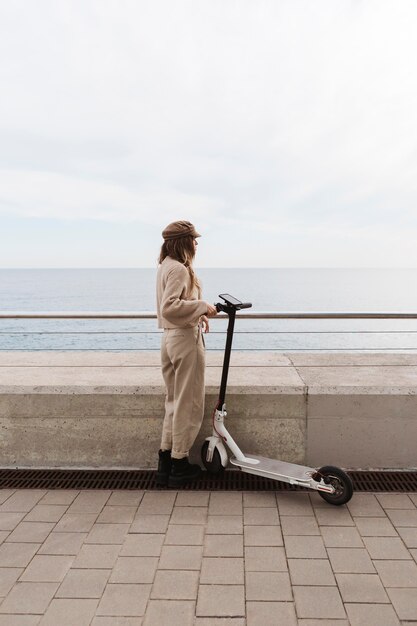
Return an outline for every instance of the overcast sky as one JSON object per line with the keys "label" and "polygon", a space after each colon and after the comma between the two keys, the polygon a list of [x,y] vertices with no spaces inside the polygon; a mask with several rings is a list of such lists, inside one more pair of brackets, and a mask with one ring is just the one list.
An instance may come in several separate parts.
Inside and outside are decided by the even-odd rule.
{"label": "overcast sky", "polygon": [[417,2],[413,0],[38,0],[0,0],[0,75],[2,91],[0,102],[0,267],[155,267],[164,225],[176,219],[191,219],[202,234],[196,265],[202,267],[417,267]]}

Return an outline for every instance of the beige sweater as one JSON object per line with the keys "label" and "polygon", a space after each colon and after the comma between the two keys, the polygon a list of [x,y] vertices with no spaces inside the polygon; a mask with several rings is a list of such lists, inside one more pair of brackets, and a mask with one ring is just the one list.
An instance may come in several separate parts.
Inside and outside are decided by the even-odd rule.
{"label": "beige sweater", "polygon": [[181,263],[168,256],[164,260],[158,267],[157,276],[157,315],[159,328],[185,328],[197,326],[200,316],[207,313],[207,302],[196,299],[196,293],[191,294],[191,281],[189,273],[186,267]]}

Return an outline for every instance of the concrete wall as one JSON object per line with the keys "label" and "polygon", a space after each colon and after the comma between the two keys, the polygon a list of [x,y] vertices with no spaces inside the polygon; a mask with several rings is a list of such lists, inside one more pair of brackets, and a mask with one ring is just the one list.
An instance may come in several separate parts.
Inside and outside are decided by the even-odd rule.
{"label": "concrete wall", "polygon": [[[228,428],[244,451],[314,466],[333,464],[348,468],[408,468],[417,466],[417,355],[397,354],[314,354],[236,353],[232,356],[227,399]],[[155,467],[163,415],[164,391],[157,353],[28,353],[0,353],[0,466],[8,467]],[[208,352],[206,375],[206,412],[203,426],[192,455],[197,460],[202,441],[211,431],[211,413],[216,401],[221,372],[222,354]]]}

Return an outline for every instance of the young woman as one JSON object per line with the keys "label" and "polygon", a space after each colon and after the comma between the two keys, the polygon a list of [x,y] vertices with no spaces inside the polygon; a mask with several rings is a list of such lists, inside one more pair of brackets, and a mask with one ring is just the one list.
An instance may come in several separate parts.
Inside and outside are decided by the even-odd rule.
{"label": "young woman", "polygon": [[197,478],[201,471],[199,465],[191,465],[188,460],[189,451],[196,438],[202,423],[204,408],[204,386],[205,352],[202,332],[209,332],[208,318],[218,314],[215,307],[201,299],[201,288],[192,266],[198,244],[197,239],[200,235],[189,221],[177,221],[168,225],[161,234],[164,240],[160,253],[156,284],[158,326],[164,329],[161,347],[161,367],[166,389],[165,412],[158,463],[157,484],[162,485],[178,486]]}

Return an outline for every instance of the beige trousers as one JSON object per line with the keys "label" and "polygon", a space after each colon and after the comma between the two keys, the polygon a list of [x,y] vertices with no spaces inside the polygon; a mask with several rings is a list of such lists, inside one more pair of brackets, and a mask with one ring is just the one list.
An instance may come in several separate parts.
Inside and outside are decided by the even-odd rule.
{"label": "beige trousers", "polygon": [[161,450],[172,450],[171,456],[178,459],[188,456],[189,451],[195,440],[202,424],[204,409],[204,394],[205,352],[204,341],[200,328],[187,328],[165,329],[162,340],[161,349],[161,360],[162,372],[166,387],[165,414],[163,425],[161,444]]}

